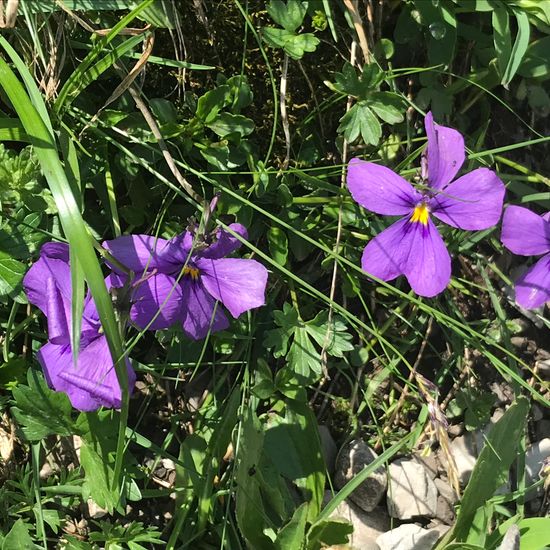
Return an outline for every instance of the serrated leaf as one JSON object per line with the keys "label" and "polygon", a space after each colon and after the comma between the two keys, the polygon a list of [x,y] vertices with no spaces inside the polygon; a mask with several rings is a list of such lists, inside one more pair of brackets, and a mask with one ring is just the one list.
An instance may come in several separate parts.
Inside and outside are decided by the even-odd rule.
{"label": "serrated leaf", "polygon": [[14,524],[9,532],[5,537],[2,544],[2,550],[28,550],[40,547],[34,544],[32,539],[29,533],[29,529],[22,519],[18,519]]}
{"label": "serrated leaf", "polygon": [[347,328],[340,318],[335,316],[329,325],[327,311],[322,311],[312,320],[307,322],[305,326],[307,330],[321,348],[325,348],[327,353],[335,357],[343,357],[345,352],[353,351],[354,347],[350,340],[352,339],[352,335],[347,332]]}
{"label": "serrated leaf", "polygon": [[375,115],[366,102],[357,102],[340,120],[340,124],[338,128],[338,132],[343,133],[347,141],[351,143],[355,142],[360,135],[366,144],[378,145],[382,132],[380,123]]}
{"label": "serrated leaf", "polygon": [[377,116],[385,122],[392,124],[401,123],[404,119],[404,110],[403,105],[400,99],[396,98],[389,93],[384,92],[375,93],[369,103],[370,108],[375,112]]}
{"label": "serrated leaf", "polygon": [[287,361],[291,369],[297,374],[305,378],[309,378],[311,373],[318,375],[322,374],[321,359],[320,355],[311,341],[308,331],[306,327],[297,327],[294,332],[293,342],[287,355]]}
{"label": "serrated leaf", "polygon": [[285,43],[284,49],[292,59],[298,60],[302,58],[305,52],[314,52],[320,43],[316,36],[310,33],[302,33],[294,36]]}
{"label": "serrated leaf", "polygon": [[335,73],[335,82],[331,83],[325,82],[330,88],[345,95],[350,95],[360,100],[365,100],[370,97],[372,92],[378,90],[383,74],[376,64],[366,65],[363,67],[363,71],[358,73],[357,69],[349,63],[346,62],[341,72]]}
{"label": "serrated leaf", "polygon": [[20,385],[12,390],[15,403],[11,410],[26,437],[30,441],[37,441],[54,434],[68,436],[76,433],[75,424],[71,417],[72,406],[66,394],[49,389],[40,374],[30,369],[28,375],[28,386]]}
{"label": "serrated leaf", "polygon": [[276,48],[283,48],[286,53],[292,58],[296,60],[302,58],[305,52],[313,52],[320,42],[312,33],[304,33],[297,35],[284,29],[269,27],[262,28],[262,37],[269,46]]}
{"label": "serrated leaf", "polygon": [[302,23],[307,10],[306,6],[300,0],[288,0],[286,4],[281,0],[271,0],[266,8],[273,21],[288,31],[294,32]]}

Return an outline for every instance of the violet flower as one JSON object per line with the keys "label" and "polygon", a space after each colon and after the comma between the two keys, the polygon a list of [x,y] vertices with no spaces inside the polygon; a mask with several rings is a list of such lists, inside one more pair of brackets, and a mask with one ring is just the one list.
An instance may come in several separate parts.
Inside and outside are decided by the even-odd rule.
{"label": "violet flower", "polygon": [[363,207],[378,214],[403,217],[370,241],[364,250],[362,257],[362,269],[381,280],[389,281],[404,274],[412,288],[418,295],[432,297],[442,292],[450,282],[451,262],[449,254],[441,237],[432,220],[431,215],[453,227],[468,230],[479,230],[486,229],[496,224],[500,218],[505,190],[503,183],[494,172],[486,168],[479,168],[453,181],[465,159],[464,138],[458,131],[434,123],[432,115],[428,113],[424,119],[428,140],[427,149],[423,154],[421,176],[424,188],[416,190],[410,183],[388,168],[358,159],[352,159],[349,164],[347,181],[352,197]]}
{"label": "violet flower", "polygon": [[[130,235],[107,241],[103,245],[116,260],[140,277],[134,285],[130,318],[139,328],[156,330],[167,328],[180,321],[184,331],[191,339],[203,339],[208,333],[226,329],[230,324],[218,301],[236,318],[244,312],[265,304],[265,290],[267,282],[267,269],[255,260],[225,257],[241,246],[240,241],[228,232],[218,229],[211,244],[200,243],[194,246],[192,233],[188,231],[169,240],[146,235]],[[230,224],[230,229],[246,238],[247,230],[241,224]],[[115,272],[121,274],[114,265]]]}
{"label": "violet flower", "polygon": [[504,245],[515,254],[526,256],[545,254],[535,264],[516,280],[515,285],[516,302],[522,307],[528,309],[538,308],[550,300],[550,212],[540,216],[525,208],[517,206],[510,206],[505,210],[503,218],[501,239]]}
{"label": "violet flower", "polygon": [[[48,332],[48,342],[39,349],[37,357],[43,369],[48,385],[55,390],[66,393],[75,408],[82,411],[93,411],[102,406],[113,408],[121,408],[121,390],[106,339],[103,333],[96,307],[90,295],[86,296],[81,327],[80,347],[77,364],[74,366],[71,342],[71,307],[72,293],[68,245],[61,243],[48,243],[42,246],[39,260],[33,264],[24,279],[23,285],[29,301],[40,309],[47,318]],[[133,388],[136,376],[128,361],[126,360],[130,392]]]}

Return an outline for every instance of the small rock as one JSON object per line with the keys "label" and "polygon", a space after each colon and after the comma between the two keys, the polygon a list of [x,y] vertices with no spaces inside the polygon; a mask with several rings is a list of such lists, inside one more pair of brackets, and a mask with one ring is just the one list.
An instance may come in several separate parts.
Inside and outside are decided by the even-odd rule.
{"label": "small rock", "polygon": [[550,360],[550,351],[547,350],[543,348],[538,348],[536,352],[535,358],[537,361],[541,361]]}
{"label": "small rock", "polygon": [[[454,439],[450,446],[457,468],[459,480],[462,486],[467,484],[477,459],[494,424],[502,417],[504,413],[503,409],[497,408],[492,415],[490,420],[484,427],[473,432],[468,432],[461,436]],[[441,453],[440,458],[445,457]]]}
{"label": "small rock", "polygon": [[517,525],[511,525],[508,529],[502,541],[497,550],[520,550],[520,531]]}
{"label": "small rock", "polygon": [[[532,445],[527,449],[525,457],[526,475],[526,484],[530,485],[536,482],[540,477],[541,470],[543,466],[543,462],[550,456],[550,438],[546,438]],[[540,487],[539,490],[527,493],[526,497],[526,501],[536,497],[538,492],[542,489]]]}
{"label": "small rock", "polygon": [[423,456],[419,454],[416,454],[415,457],[425,468],[430,478],[434,481],[438,474],[438,461],[435,454],[431,452],[431,454]]}
{"label": "small rock", "polygon": [[388,511],[392,517],[404,520],[419,516],[435,517],[437,509],[437,488],[422,464],[414,459],[398,459],[389,465],[389,484],[387,497]]}
{"label": "small rock", "polygon": [[545,359],[547,360],[536,361],[535,366],[539,376],[544,379],[546,379],[550,378],[550,359]]}
{"label": "small rock", "polygon": [[532,419],[536,422],[542,420],[543,418],[544,413],[541,409],[541,407],[536,404],[532,404],[534,405],[531,408],[531,415]]}
{"label": "small rock", "polygon": [[88,512],[90,518],[95,519],[99,519],[103,517],[108,514],[108,510],[102,508],[90,498],[89,498],[87,502]]}
{"label": "small rock", "polygon": [[427,530],[433,531],[437,531],[440,540],[447,532],[448,532],[451,527],[450,525],[447,525],[440,522],[436,519],[437,520],[432,520],[426,527]]}
{"label": "small rock", "polygon": [[[350,537],[349,543],[350,547],[356,550],[379,550],[378,546],[375,541],[377,537],[389,530],[390,526],[390,519],[385,509],[381,507],[376,508],[367,514],[361,509],[350,502],[343,500],[329,517],[334,519],[338,518],[343,519],[353,524],[354,530]],[[325,502],[328,502],[332,497],[330,491],[325,492]]]}
{"label": "small rock", "polygon": [[336,458],[338,450],[335,442],[327,426],[323,425],[319,425],[318,427],[321,444],[321,448],[326,467],[330,476],[334,473]]}
{"label": "small rock", "polygon": [[[375,460],[378,456],[364,441],[357,439],[341,450],[336,460],[335,473],[335,477],[334,481],[336,488],[341,489],[347,482],[353,478],[367,466]],[[355,504],[367,512],[369,512],[377,506],[385,493],[387,486],[387,475],[384,468],[379,467],[351,493],[349,497]]]}
{"label": "small rock", "polygon": [[520,336],[514,336],[510,338],[510,340],[511,344],[515,347],[521,350],[522,349],[526,348],[528,343],[528,339],[526,337]]}
{"label": "small rock", "polygon": [[465,485],[469,479],[475,464],[477,456],[477,451],[476,438],[471,432],[467,432],[462,436],[455,438],[450,445],[451,452],[457,468],[459,481],[460,481],[461,485]]}
{"label": "small rock", "polygon": [[457,503],[458,499],[456,494],[452,487],[447,482],[440,478],[435,478],[434,483],[438,491],[439,495],[443,497],[449,504],[453,505]]}
{"label": "small rock", "polygon": [[385,533],[377,538],[376,542],[381,550],[431,550],[440,536],[438,530],[427,530],[415,524],[404,524],[399,527]]}
{"label": "small rock", "polygon": [[455,513],[453,508],[451,505],[443,496],[439,495],[437,498],[437,504],[435,517],[443,523],[450,526],[454,521],[455,517]]}
{"label": "small rock", "polygon": [[550,438],[550,419],[543,419],[535,424],[535,432],[536,440],[539,441],[546,438]]}
{"label": "small rock", "polygon": [[493,382],[490,386],[492,393],[496,396],[497,400],[497,405],[504,405],[508,404],[512,402],[514,398],[514,393],[512,388],[507,384],[503,382]]}
{"label": "small rock", "polygon": [[458,424],[453,424],[449,425],[448,429],[448,433],[449,437],[454,438],[455,438],[463,434],[464,430],[464,426],[463,422]]}

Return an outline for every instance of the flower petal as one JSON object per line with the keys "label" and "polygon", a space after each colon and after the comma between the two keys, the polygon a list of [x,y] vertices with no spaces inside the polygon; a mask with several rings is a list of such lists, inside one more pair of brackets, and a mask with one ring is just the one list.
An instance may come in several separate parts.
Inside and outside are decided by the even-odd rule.
{"label": "flower petal", "polygon": [[207,336],[209,332],[212,333],[228,328],[229,324],[227,317],[223,312],[220,304],[216,304],[215,300],[205,289],[200,281],[186,280],[183,283],[183,298],[185,305],[182,311],[183,315],[183,330],[189,337],[196,340],[201,339]]}
{"label": "flower petal", "polygon": [[463,164],[465,159],[465,149],[463,136],[456,130],[434,123],[432,113],[428,112],[425,118],[425,125],[428,141],[427,148],[428,178],[429,186],[434,189],[440,189],[453,180]]}
{"label": "flower petal", "polygon": [[234,258],[222,258],[213,260],[205,259],[197,259],[196,265],[200,272],[201,282],[209,293],[217,300],[221,301],[235,319],[244,312],[265,304],[265,292],[268,274],[267,269],[261,264],[255,260]]}
{"label": "flower petal", "polygon": [[532,309],[540,307],[550,300],[550,253],[540,259],[523,275],[516,281],[515,286],[516,302],[522,307],[526,309]]}
{"label": "flower petal", "polygon": [[146,276],[142,282],[138,283],[132,294],[132,306],[130,312],[130,316],[133,322],[142,329],[157,330],[168,328],[182,317],[181,313],[183,292],[181,286],[174,277],[159,273],[150,277]]}
{"label": "flower petal", "polygon": [[[220,229],[216,233],[216,241],[205,250],[201,252],[197,253],[197,255],[204,258],[215,259],[223,258],[238,249],[242,243],[237,238],[227,231]],[[246,240],[248,237],[248,233],[246,228],[242,224],[234,223],[227,226]]]}
{"label": "flower petal", "polygon": [[380,165],[354,158],[349,162],[347,176],[347,184],[353,199],[365,208],[373,212],[384,215],[399,215],[408,214],[421,199],[421,195],[414,189],[410,183],[388,168]]}
{"label": "flower petal", "polygon": [[493,226],[499,221],[502,211],[505,188],[503,183],[494,172],[486,168],[479,168],[459,178],[446,187],[443,192],[437,195],[429,201],[430,208],[434,216],[451,226],[466,230],[482,230]]}
{"label": "flower petal", "polygon": [[[37,357],[43,368],[48,383],[54,390],[65,392],[69,397],[73,406],[77,409],[83,411],[92,411],[97,409],[101,406],[116,408],[121,407],[121,391],[108,347],[106,338],[102,335],[80,351],[77,365],[73,366],[71,347],[67,345],[56,345],[49,343],[43,346],[37,353]],[[136,376],[128,361],[126,361],[129,381],[129,390],[132,391],[135,383]]]}
{"label": "flower petal", "polygon": [[364,271],[380,279],[387,281],[391,280],[402,274],[406,276],[413,290],[420,296],[432,297],[442,292],[450,281],[451,266],[450,257],[441,236],[432,222],[428,219],[427,224],[419,222],[413,222],[405,218],[393,224],[381,233],[368,244],[363,253],[362,260],[362,267]]}
{"label": "flower petal", "polygon": [[368,243],[363,252],[362,259],[362,269],[366,272],[384,281],[390,281],[403,274],[406,268],[409,251],[409,243],[407,239],[408,230],[411,223],[408,218],[404,218],[391,225],[379,234]]}
{"label": "flower petal", "polygon": [[432,297],[444,291],[450,281],[451,273],[451,260],[444,242],[432,221],[428,219],[428,224],[425,226],[419,223],[414,224],[414,233],[411,237],[411,253],[408,258],[405,274],[413,290],[420,296]]}
{"label": "flower petal", "polygon": [[[109,251],[111,255],[128,269],[140,274],[146,270],[151,270],[156,269],[162,272],[173,272],[177,263],[171,260],[171,256],[165,252],[169,241],[149,235],[126,235],[103,243],[103,247]],[[112,269],[120,274],[121,270],[115,265],[111,265]]]}
{"label": "flower petal", "polygon": [[[36,306],[46,315],[48,314],[48,303],[49,299],[48,292],[48,280],[52,278],[52,283],[60,292],[61,298],[70,304],[72,293],[70,269],[68,261],[43,255],[41,250],[40,257],[31,267],[24,277],[23,284],[24,289],[30,302]],[[43,248],[47,248],[45,244]]]}
{"label": "flower petal", "polygon": [[68,320],[70,316],[69,304],[62,297],[53,277],[49,277],[46,282],[46,288],[47,310],[45,313],[48,325],[48,337],[49,341],[55,344],[66,344],[70,342],[70,332]]}
{"label": "flower petal", "polygon": [[502,227],[501,241],[507,248],[516,254],[526,256],[543,254],[550,251],[550,221],[526,208],[515,206],[508,206],[504,213]]}

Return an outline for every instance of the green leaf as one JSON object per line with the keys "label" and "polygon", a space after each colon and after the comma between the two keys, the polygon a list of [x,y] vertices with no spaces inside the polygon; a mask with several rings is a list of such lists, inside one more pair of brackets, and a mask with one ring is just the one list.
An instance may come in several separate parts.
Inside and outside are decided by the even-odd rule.
{"label": "green leaf", "polygon": [[449,403],[448,418],[453,418],[464,414],[465,426],[468,431],[472,431],[477,429],[484,425],[490,418],[492,407],[494,406],[496,398],[493,393],[485,392],[472,388],[466,388],[458,392],[455,398]]}
{"label": "green leaf", "polygon": [[196,116],[206,124],[212,123],[217,116],[220,110],[228,104],[230,91],[230,87],[226,85],[223,85],[209,91],[198,99],[197,105]]}
{"label": "green leaf", "polygon": [[382,134],[381,126],[376,116],[364,100],[355,104],[340,120],[340,124],[338,128],[338,132],[343,133],[347,141],[351,143],[355,142],[360,135],[366,144],[377,145]]}
{"label": "green leaf", "polygon": [[267,235],[269,250],[272,257],[279,265],[285,265],[288,258],[288,239],[285,232],[278,226],[271,225],[269,229]]}
{"label": "green leaf", "polygon": [[[59,210],[59,218],[70,245],[74,250],[87,281],[96,306],[115,366],[118,380],[122,390],[122,405],[121,424],[119,432],[119,449],[115,479],[118,483],[123,457],[123,448],[129,396],[127,371],[123,358],[122,342],[111,299],[106,287],[103,273],[93,246],[93,240],[83,219],[57,151],[57,146],[45,104],[30,72],[13,48],[1,35],[0,44],[20,73],[27,89],[25,90],[5,60],[0,56],[0,84],[10,100],[31,140],[42,170]],[[147,6],[146,0],[140,6]]]}
{"label": "green leaf", "polygon": [[448,67],[453,59],[457,37],[456,22],[454,11],[454,5],[450,2],[440,2],[437,6],[433,3],[422,0],[415,0],[414,4],[420,15],[421,23],[427,28],[428,56],[430,64],[443,64]]}
{"label": "green leaf", "polygon": [[308,504],[303,502],[295,511],[291,519],[278,533],[275,543],[275,547],[279,550],[299,550],[303,547],[302,544],[305,537],[305,531],[308,512]]}
{"label": "green leaf", "polygon": [[516,73],[527,50],[530,36],[530,25],[528,17],[525,12],[518,10],[514,10],[514,14],[516,18],[518,29],[517,33],[506,68],[502,77],[501,83],[506,89]]}
{"label": "green leaf", "polygon": [[263,358],[259,358],[257,362],[255,371],[254,372],[254,385],[252,388],[252,392],[261,399],[267,399],[275,393],[275,387],[273,379],[273,375],[269,366]]}
{"label": "green leaf", "polygon": [[155,0],[152,5],[142,10],[138,17],[140,19],[152,24],[156,27],[172,29],[176,28],[177,16],[174,10],[175,10],[174,4],[167,0]]}
{"label": "green leaf", "polygon": [[27,269],[25,265],[4,252],[0,251],[0,296],[8,295],[14,298],[18,297],[21,293],[21,283]]}
{"label": "green leaf", "polygon": [[302,23],[307,10],[306,5],[298,0],[288,0],[286,4],[281,0],[271,0],[267,6],[267,10],[272,19],[279,25],[289,32],[295,31]]}
{"label": "green leaf", "polygon": [[68,436],[76,433],[75,424],[71,417],[72,406],[66,394],[50,390],[39,373],[30,369],[27,376],[28,386],[20,385],[12,390],[14,401],[14,405],[11,410],[13,415],[20,426],[26,438],[30,441],[38,441],[50,435],[61,435]]}
{"label": "green leaf", "polygon": [[244,75],[237,75],[230,78],[224,83],[230,87],[230,96],[229,105],[232,112],[239,113],[244,108],[248,106],[252,103],[254,97],[246,76]]}
{"label": "green leaf", "polygon": [[0,118],[0,141],[15,141],[28,142],[29,139],[20,121],[16,119],[10,118]]}
{"label": "green leaf", "polygon": [[529,401],[524,397],[520,397],[508,409],[501,418],[493,427],[488,435],[487,442],[479,456],[463,496],[460,509],[453,532],[453,537],[458,541],[466,540],[476,512],[495,492],[508,478],[508,471],[517,454],[517,447],[521,438],[529,408]]}
{"label": "green leaf", "polygon": [[524,57],[518,69],[517,73],[522,76],[529,78],[547,79],[550,78],[550,36],[547,36],[531,43],[528,47]]}
{"label": "green leaf", "polygon": [[117,443],[117,424],[112,421],[113,412],[105,410],[86,413],[81,413],[77,421],[77,429],[82,438],[82,444],[80,452],[80,461],[85,473],[85,480],[83,486],[83,493],[90,496],[98,505],[112,513],[119,501],[118,488],[113,489],[115,458]]}
{"label": "green leaf", "polygon": [[239,451],[236,457],[236,515],[239,528],[249,547],[259,550],[271,550],[275,548],[273,541],[275,533],[272,527],[267,527],[265,521],[266,513],[262,496],[261,461],[264,436],[262,428],[256,416],[251,410],[247,409],[242,426],[242,434]]}
{"label": "green leaf", "polygon": [[7,535],[5,537],[2,544],[2,550],[27,550],[34,549],[39,547],[33,543],[33,540],[30,535],[27,526],[22,519],[18,519],[14,524]]}
{"label": "green leaf", "polygon": [[229,113],[221,113],[210,123],[206,125],[219,136],[223,138],[231,134],[237,134],[241,137],[247,136],[254,131],[254,122],[250,119],[241,115],[237,115]]}
{"label": "green leaf", "polygon": [[324,494],[325,472],[325,466],[322,454],[316,419],[308,404],[295,400],[286,400],[284,407],[284,416],[277,414],[269,414],[265,432],[264,448],[277,470],[284,478],[293,482],[302,490],[302,498],[309,503],[307,514],[308,521],[313,521],[317,516],[320,510]]}
{"label": "green leaf", "polygon": [[508,529],[513,525],[517,525],[521,535],[520,544],[521,550],[540,550],[550,546],[550,518],[534,518],[518,519],[518,517],[514,517],[499,525],[497,528],[487,539],[486,549],[493,550],[500,544]]}
{"label": "green leaf", "polygon": [[334,519],[329,519],[316,522],[310,528],[307,534],[307,550],[319,550],[322,548],[348,544],[349,537],[354,531],[353,525],[346,521]]}
{"label": "green leaf", "polygon": [[492,14],[493,36],[494,45],[497,55],[497,63],[501,77],[503,76],[510,58],[512,46],[511,41],[511,33],[509,21],[509,12],[505,5],[500,3],[495,6]]}
{"label": "green leaf", "polygon": [[404,119],[404,110],[403,102],[388,92],[378,92],[373,94],[369,103],[370,108],[375,112],[377,116],[385,122],[392,124],[401,123]]}

